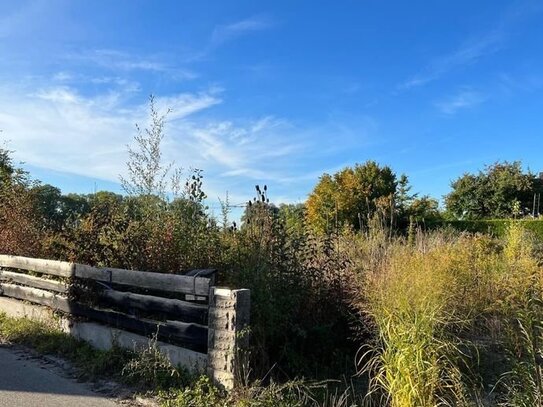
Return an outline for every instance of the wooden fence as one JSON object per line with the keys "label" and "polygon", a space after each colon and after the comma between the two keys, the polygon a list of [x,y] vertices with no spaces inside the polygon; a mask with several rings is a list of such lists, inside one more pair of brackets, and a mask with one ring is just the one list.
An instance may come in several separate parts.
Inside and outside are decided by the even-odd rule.
{"label": "wooden fence", "polygon": [[[182,358],[173,358],[169,351],[165,352],[175,364],[180,363],[193,370],[205,370],[215,382],[229,389],[236,384],[239,350],[248,340],[243,334],[249,322],[250,290],[234,290],[214,287],[215,270],[194,270],[184,275],[167,274],[111,268],[99,268],[73,263],[4,255],[0,255],[0,295],[48,307],[69,318],[70,332],[81,338],[93,343],[93,338],[84,337],[90,335],[94,337],[102,332],[108,332],[112,343],[125,333],[135,343],[138,336],[148,338],[156,335],[158,341],[171,350],[173,345],[182,354]],[[115,330],[115,334],[103,329],[86,329],[81,320],[99,324]],[[187,366],[195,361],[206,366]],[[125,340],[122,345],[129,346],[130,342]]]}

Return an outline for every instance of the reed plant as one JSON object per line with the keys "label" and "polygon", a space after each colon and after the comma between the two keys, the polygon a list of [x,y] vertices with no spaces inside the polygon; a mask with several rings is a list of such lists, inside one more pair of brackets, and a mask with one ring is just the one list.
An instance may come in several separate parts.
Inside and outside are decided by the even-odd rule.
{"label": "reed plant", "polygon": [[543,361],[542,355],[543,347],[543,271],[540,260],[536,257],[534,236],[518,225],[511,225],[506,232],[506,238],[503,252],[504,256],[505,271],[500,285],[502,293],[499,305],[504,325],[503,334],[503,340],[505,351],[511,363],[511,369],[503,374],[501,379],[497,384],[496,389],[502,387],[506,395],[501,401],[501,405],[508,406],[531,406],[542,405],[543,399],[543,384],[541,368]]}
{"label": "reed plant", "polygon": [[365,280],[365,294],[361,304],[374,323],[377,335],[373,343],[364,347],[360,358],[363,370],[370,375],[369,399],[380,405],[389,405],[393,407],[422,406],[434,406],[442,404],[456,404],[464,398],[458,366],[455,359],[461,352],[459,344],[450,334],[451,327],[462,322],[454,309],[456,280],[455,274],[450,272],[454,260],[452,244],[444,241],[439,245],[418,239],[416,248],[400,240],[393,241],[386,255],[375,269],[367,273]]}
{"label": "reed plant", "polygon": [[[483,235],[462,234],[449,231],[419,232],[407,239],[391,237],[387,241],[367,239],[358,246],[361,253],[355,262],[362,264],[353,305],[372,327],[373,340],[363,346],[359,353],[360,371],[367,375],[369,383],[367,403],[395,407],[452,405],[456,406],[479,405],[532,406],[541,405],[543,390],[541,367],[543,335],[543,273],[540,261],[535,254],[533,238],[520,225],[511,225],[502,241]],[[378,250],[366,247],[373,244],[378,246]],[[490,365],[493,372],[486,371]],[[494,389],[489,395],[488,388]]]}

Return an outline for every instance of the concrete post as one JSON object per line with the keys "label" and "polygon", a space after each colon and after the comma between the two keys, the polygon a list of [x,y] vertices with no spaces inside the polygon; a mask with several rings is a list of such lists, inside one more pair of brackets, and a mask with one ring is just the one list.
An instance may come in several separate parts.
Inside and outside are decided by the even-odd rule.
{"label": "concrete post", "polygon": [[211,287],[209,299],[208,334],[208,362],[207,373],[215,384],[228,390],[233,388],[239,383],[241,362],[240,357],[244,355],[242,350],[248,346],[248,332],[244,329],[248,328],[250,317],[250,290],[246,289],[233,290],[225,288]]}

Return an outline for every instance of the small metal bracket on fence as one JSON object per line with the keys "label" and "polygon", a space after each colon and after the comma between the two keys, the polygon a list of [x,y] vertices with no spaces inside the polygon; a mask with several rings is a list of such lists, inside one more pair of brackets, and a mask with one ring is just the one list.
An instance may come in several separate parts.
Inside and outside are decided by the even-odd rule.
{"label": "small metal bracket on fence", "polygon": [[206,296],[202,295],[198,295],[196,288],[197,278],[210,278],[210,281],[214,281],[212,277],[216,272],[216,269],[194,269],[186,273],[185,276],[194,278],[193,279],[192,289],[191,293],[186,295],[188,297],[194,297],[189,300],[205,300]]}
{"label": "small metal bracket on fence", "polygon": [[193,292],[196,297],[196,279],[200,274],[202,271],[203,270],[199,270],[194,274],[193,279]]}

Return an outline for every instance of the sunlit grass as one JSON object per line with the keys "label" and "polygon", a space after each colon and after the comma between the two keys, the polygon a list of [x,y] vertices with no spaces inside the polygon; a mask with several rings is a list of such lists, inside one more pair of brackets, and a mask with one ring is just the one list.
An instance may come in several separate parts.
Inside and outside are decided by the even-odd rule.
{"label": "sunlit grass", "polygon": [[[502,378],[495,388],[495,402],[510,406],[521,405],[538,405],[541,401],[541,322],[543,318],[542,286],[541,281],[542,271],[534,254],[531,238],[521,227],[513,225],[508,231],[505,240],[501,242],[486,236],[436,232],[428,234],[419,233],[415,239],[389,239],[387,248],[378,252],[378,256],[367,260],[372,266],[363,271],[354,305],[369,318],[374,327],[375,341],[362,347],[359,357],[363,371],[370,379],[368,403],[396,407],[452,405],[477,405],[485,390],[480,378],[486,374],[479,364],[479,352],[486,352],[488,346],[494,346],[510,356],[508,366],[498,366],[502,371]],[[513,400],[529,400],[520,404]]]}

